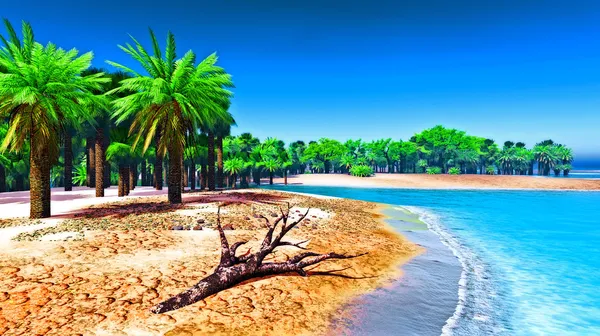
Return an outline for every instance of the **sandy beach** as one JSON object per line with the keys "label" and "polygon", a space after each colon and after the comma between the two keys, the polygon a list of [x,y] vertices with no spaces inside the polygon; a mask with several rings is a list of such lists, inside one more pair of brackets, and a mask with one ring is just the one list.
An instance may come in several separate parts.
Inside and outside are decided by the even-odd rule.
{"label": "sandy beach", "polygon": [[[52,208],[57,210],[54,218],[34,223],[24,218],[10,218],[0,221],[0,236],[12,238],[3,240],[0,249],[0,335],[158,335],[253,334],[266,335],[295,334],[309,335],[328,333],[331,320],[349,300],[385,284],[399,276],[398,266],[423,250],[395,233],[385,224],[376,204],[342,199],[320,198],[261,190],[184,194],[184,205],[169,206],[164,195],[153,195],[151,188],[137,188],[131,193],[146,197],[107,198],[101,201],[88,195],[84,188],[68,196],[55,195],[72,200]],[[342,274],[362,279],[312,275],[304,278],[294,274],[251,280],[179,310],[159,315],[150,314],[150,307],[188,288],[213,271],[218,263],[220,247],[215,225],[217,204],[232,203],[223,209],[223,224],[233,226],[226,232],[230,241],[249,239],[248,249],[256,249],[265,233],[264,223],[252,215],[261,214],[270,217],[289,201],[295,217],[308,208],[312,209],[306,221],[290,232],[291,242],[309,239],[306,248],[315,252],[368,253],[360,258],[323,262],[308,273],[344,268]],[[283,261],[300,252],[292,247],[278,248],[270,261]],[[7,215],[12,203],[5,199],[1,204],[3,217],[19,217],[24,214],[13,210]],[[185,230],[171,230],[179,225]],[[28,202],[20,201],[19,209]]]}
{"label": "sandy beach", "polygon": [[[595,180],[571,178],[560,178],[529,176],[501,175],[457,175],[399,174],[390,174],[380,173],[368,178],[361,178],[343,174],[308,174],[288,176],[288,184],[295,184],[319,186],[375,187],[404,188],[443,189],[533,189],[556,190],[600,190],[600,180]],[[279,184],[285,183],[283,178],[278,178],[273,181]]]}

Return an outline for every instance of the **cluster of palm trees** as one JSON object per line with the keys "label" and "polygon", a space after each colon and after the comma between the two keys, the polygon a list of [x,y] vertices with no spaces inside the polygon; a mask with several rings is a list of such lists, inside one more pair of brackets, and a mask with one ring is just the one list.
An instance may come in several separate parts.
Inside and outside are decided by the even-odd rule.
{"label": "cluster of palm trees", "polygon": [[[85,136],[85,169],[75,170],[79,181],[83,180],[82,175],[85,171],[87,184],[96,188],[96,196],[104,197],[104,189],[110,185],[110,166],[108,159],[118,166],[119,194],[124,195],[135,186],[138,175],[136,169],[141,165],[143,184],[150,182],[147,176],[148,161],[153,161],[154,183],[157,188],[162,188],[162,160],[168,167],[168,198],[171,203],[180,203],[184,180],[182,174],[187,148],[206,141],[209,153],[213,151],[216,134],[229,128],[234,122],[228,110],[232,93],[229,89],[233,87],[231,76],[218,66],[215,53],[196,63],[196,55],[190,50],[178,59],[174,35],[169,32],[164,55],[154,34],[151,30],[152,54],[133,38],[133,43],[120,46],[146,73],[139,73],[126,65],[108,62],[120,71],[111,75],[91,68],[92,52],[81,54],[76,49],[64,50],[51,43],[43,45],[36,41],[31,27],[27,22],[22,22],[22,38],[18,36],[10,22],[4,20],[8,35],[0,37],[4,45],[0,52],[0,117],[4,121],[0,133],[2,141],[0,148],[0,187],[5,190],[6,170],[20,172],[19,178],[28,170],[31,205],[30,218],[50,217],[50,190],[54,166],[62,161],[64,173],[61,179],[67,191],[72,189],[73,149],[74,135]],[[214,172],[214,156],[208,155],[207,172]],[[208,188],[215,189],[215,174],[208,174]]]}
{"label": "cluster of palm trees", "polygon": [[[415,173],[432,172],[447,173],[453,168],[453,173],[476,174],[534,175],[534,165],[538,164],[537,175],[549,175],[551,169],[557,175],[562,172],[565,176],[570,172],[573,155],[572,150],[564,145],[555,144],[552,140],[546,140],[537,144],[531,149],[527,149],[524,143],[507,141],[501,148],[491,139],[468,135],[463,131],[447,128],[439,125],[416,134],[407,141],[387,139],[382,139],[366,142],[359,139],[342,142],[336,140],[324,138],[317,141],[310,141],[307,147],[303,142],[291,143],[289,150],[293,168],[303,173],[306,165],[310,173],[327,173],[331,172],[352,173],[352,167],[370,167],[373,172],[402,173]],[[363,176],[365,169],[361,169]]]}

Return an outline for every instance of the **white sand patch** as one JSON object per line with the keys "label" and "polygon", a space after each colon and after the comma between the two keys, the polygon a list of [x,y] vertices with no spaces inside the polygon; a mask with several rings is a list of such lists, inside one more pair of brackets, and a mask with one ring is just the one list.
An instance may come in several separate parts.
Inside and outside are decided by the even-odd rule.
{"label": "white sand patch", "polygon": [[342,199],[339,197],[329,196],[316,194],[308,193],[296,192],[280,190],[275,190],[275,191],[284,193],[295,194],[300,195],[307,196],[320,199]]}
{"label": "white sand patch", "polygon": [[58,232],[60,233],[48,234],[41,237],[40,238],[41,241],[64,241],[68,239],[71,239],[76,238],[80,235],[79,232]]}
{"label": "white sand patch", "polygon": [[20,226],[4,228],[0,229],[0,248],[2,248],[12,244],[12,239],[18,235],[22,233],[31,232],[38,230],[56,226],[60,221],[60,219],[44,219],[41,224]]}
{"label": "white sand patch", "polygon": [[[203,213],[217,213],[218,209],[217,204],[199,204],[201,205],[193,204],[187,204],[187,209],[181,209],[177,210],[173,213],[180,215],[194,217],[202,214]],[[225,214],[229,211],[221,207],[221,214]]]}
{"label": "white sand patch", "polygon": [[[318,219],[322,219],[326,220],[333,217],[333,213],[317,208],[311,208],[308,213],[305,219],[312,219],[310,220]],[[291,214],[290,217],[292,219],[297,219],[301,217],[301,216],[305,214],[308,208],[298,207],[295,206],[289,209]]]}

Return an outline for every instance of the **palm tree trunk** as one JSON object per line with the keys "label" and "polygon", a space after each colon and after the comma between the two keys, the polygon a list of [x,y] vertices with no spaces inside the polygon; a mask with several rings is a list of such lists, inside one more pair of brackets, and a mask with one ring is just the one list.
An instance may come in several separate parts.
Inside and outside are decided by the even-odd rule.
{"label": "palm tree trunk", "polygon": [[207,168],[205,164],[203,164],[201,165],[201,169],[200,184],[201,184],[200,188],[201,190],[205,190],[207,185]]}
{"label": "palm tree trunk", "polygon": [[124,192],[126,196],[130,194],[130,169],[129,165],[125,165],[124,168],[124,177],[123,175],[124,181]]}
{"label": "palm tree trunk", "polygon": [[236,189],[237,174],[234,173],[233,176],[232,189]]}
{"label": "palm tree trunk", "polygon": [[95,153],[95,141],[94,137],[88,137],[86,141],[86,144],[88,140],[89,142],[88,153],[90,154],[88,155],[89,161],[89,183],[88,187],[93,188],[95,188],[95,176],[96,178],[95,171],[96,164]]}
{"label": "palm tree trunk", "polygon": [[288,178],[287,180],[288,175],[287,173],[287,169],[284,169],[284,185],[287,185],[288,183]]}
{"label": "palm tree trunk", "polygon": [[183,187],[188,187],[189,175],[189,165],[185,165],[184,163],[183,168]]}
{"label": "palm tree trunk", "polygon": [[163,184],[163,156],[157,153],[154,165],[154,174],[153,172],[155,185],[154,186],[156,190],[162,190]]}
{"label": "palm tree trunk", "polygon": [[210,191],[215,191],[215,142],[214,133],[208,131],[208,187]]}
{"label": "palm tree trunk", "polygon": [[0,165],[0,192],[6,192],[6,171],[3,165]]}
{"label": "palm tree trunk", "polygon": [[108,136],[110,129],[110,123],[107,123],[107,127],[104,129],[102,147],[103,151],[104,177],[104,184],[103,186],[106,190],[106,188],[110,188],[111,184],[111,165],[109,161],[107,160],[106,156],[106,152],[110,144],[110,137]]}
{"label": "palm tree trunk", "polygon": [[273,185],[273,172],[271,171],[269,171],[269,184],[272,185]]}
{"label": "palm tree trunk", "polygon": [[[41,147],[47,147],[32,141],[30,157],[30,218],[34,219],[50,217],[51,213],[50,209],[50,167],[47,148],[40,148]],[[36,154],[36,148],[39,148],[38,151]]]}
{"label": "palm tree trunk", "polygon": [[168,199],[170,204],[178,204],[182,203],[182,195],[181,191],[182,187],[182,156],[181,149],[177,148],[173,145],[169,147],[169,163],[168,186]]}
{"label": "palm tree trunk", "polygon": [[92,144],[92,142],[91,137],[87,137],[86,140],[85,154],[86,156],[86,186],[90,187],[91,185],[90,178],[91,180],[91,171],[90,152],[90,148]]}
{"label": "palm tree trunk", "polygon": [[72,184],[73,162],[72,137],[70,130],[65,130],[64,135],[64,191],[72,191]]}
{"label": "palm tree trunk", "polygon": [[183,158],[183,154],[180,161],[181,163],[180,167],[181,171],[180,179],[181,179],[180,189],[182,193],[185,191],[185,187],[187,186],[187,172],[186,170],[187,168],[185,164]]}
{"label": "palm tree trunk", "polygon": [[141,177],[142,181],[141,184],[142,186],[146,186],[148,181],[147,170],[147,160],[143,160],[141,164]]}
{"label": "palm tree trunk", "polygon": [[119,165],[118,174],[119,175],[118,182],[118,197],[122,197],[125,196],[125,168],[123,165]]}
{"label": "palm tree trunk", "polygon": [[135,164],[130,164],[128,171],[129,177],[129,189],[130,191],[135,189],[136,183],[136,177],[135,179],[136,171],[137,169]]}
{"label": "palm tree trunk", "polygon": [[223,140],[222,136],[217,136],[216,141],[217,163],[217,187],[219,188],[223,188],[224,175],[223,156]]}
{"label": "palm tree trunk", "polygon": [[196,174],[195,161],[192,159],[190,163],[191,163],[190,168],[190,188],[191,190],[195,190],[196,188]]}
{"label": "palm tree trunk", "polygon": [[99,126],[96,131],[95,148],[95,185],[96,197],[104,197],[104,190],[105,180],[104,182],[105,175],[104,171],[105,167],[104,137],[104,130]]}
{"label": "palm tree trunk", "polygon": [[253,171],[253,177],[254,183],[255,183],[259,186],[260,186],[261,178],[261,172],[258,168],[256,171]]}

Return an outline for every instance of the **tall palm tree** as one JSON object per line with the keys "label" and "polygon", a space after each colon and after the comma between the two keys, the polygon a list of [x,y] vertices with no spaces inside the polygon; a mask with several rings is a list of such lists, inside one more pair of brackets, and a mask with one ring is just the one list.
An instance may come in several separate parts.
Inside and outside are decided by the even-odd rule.
{"label": "tall palm tree", "polygon": [[224,173],[223,152],[223,138],[230,135],[231,130],[231,126],[235,125],[235,121],[231,115],[232,114],[227,113],[227,119],[219,122],[218,123],[215,128],[215,133],[216,139],[215,143],[216,147],[217,168],[216,175],[216,187],[223,188]]}
{"label": "tall palm tree", "polygon": [[10,40],[2,39],[6,46],[0,52],[0,64],[6,71],[0,74],[0,118],[9,116],[9,130],[0,148],[0,152],[7,149],[19,151],[28,138],[30,143],[30,197],[31,203],[30,218],[42,218],[50,216],[50,171],[52,164],[58,160],[59,152],[59,137],[69,120],[83,116],[91,120],[88,106],[101,102],[100,98],[92,94],[92,90],[100,89],[107,80],[102,74],[82,76],[82,72],[89,68],[92,58],[92,53],[81,54],[75,49],[67,51],[56,47],[52,42],[44,46],[34,41],[33,31],[28,23],[22,22],[23,42],[21,43],[12,29],[9,28]]}
{"label": "tall palm tree", "polygon": [[[110,144],[110,131],[111,127],[110,110],[104,106],[100,106],[95,109],[95,119],[97,124],[94,130],[93,143],[93,157],[95,161],[93,166],[94,168],[92,173],[94,176],[93,180],[95,187],[95,197],[104,197],[104,189],[110,186],[110,166],[107,162],[106,155],[106,151]],[[110,81],[104,85],[103,89],[109,91],[118,87],[120,81],[131,77],[122,72],[108,74]],[[103,72],[97,69],[91,69],[92,73]],[[119,96],[124,96],[124,93]]]}
{"label": "tall palm tree", "polygon": [[272,185],[273,183],[273,174],[276,170],[280,168],[280,162],[279,162],[274,158],[269,158],[262,163],[265,168],[269,173],[269,184]]}
{"label": "tall palm tree", "polygon": [[186,134],[196,133],[198,129],[212,124],[215,120],[224,119],[225,115],[222,106],[226,105],[233,94],[225,88],[233,86],[231,78],[222,68],[215,65],[217,61],[216,55],[212,54],[195,66],[196,55],[190,50],[181,59],[177,60],[174,34],[168,32],[165,55],[163,56],[154,33],[150,29],[150,35],[153,46],[153,57],[148,53],[139,42],[133,39],[135,47],[129,44],[119,47],[139,63],[148,74],[144,75],[123,65],[109,61],[108,63],[135,77],[121,81],[121,87],[110,91],[109,94],[129,92],[133,93],[113,101],[115,109],[114,115],[118,124],[133,117],[130,133],[135,133],[134,148],[142,138],[144,152],[158,133],[159,139],[156,152],[168,152],[169,160],[168,196],[169,202],[173,204],[182,202],[181,192],[183,152],[186,144]]}

